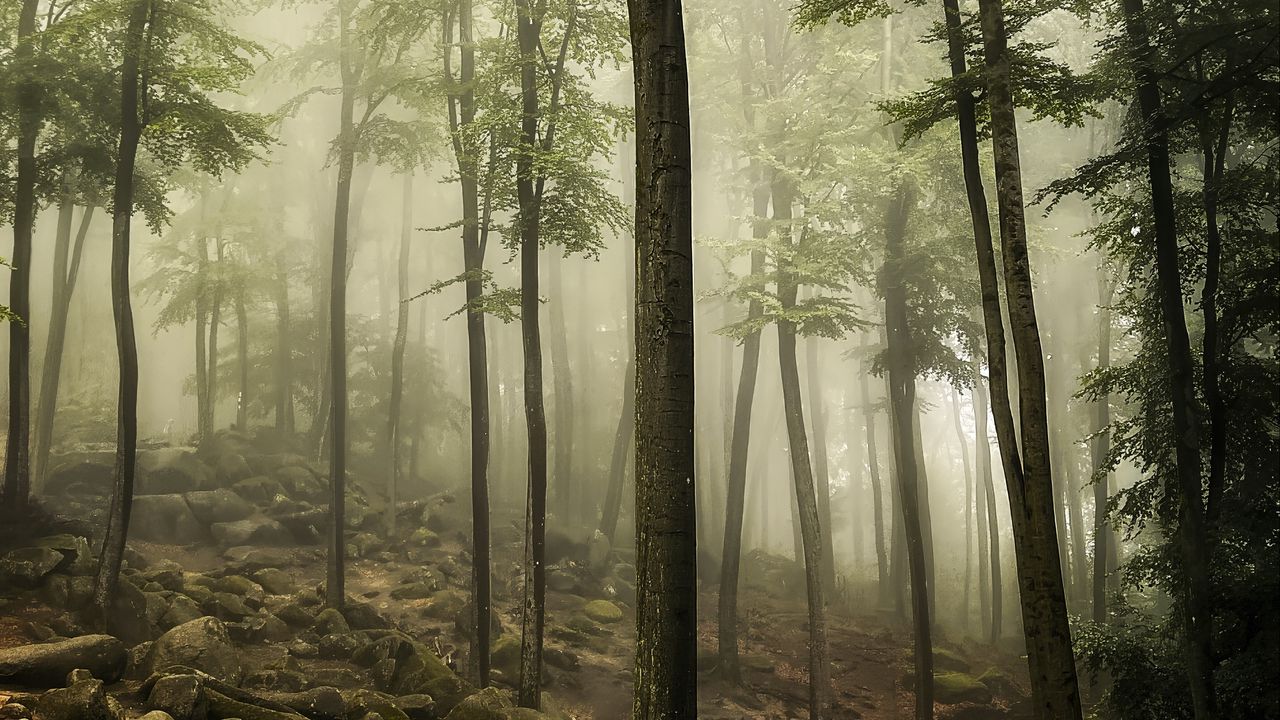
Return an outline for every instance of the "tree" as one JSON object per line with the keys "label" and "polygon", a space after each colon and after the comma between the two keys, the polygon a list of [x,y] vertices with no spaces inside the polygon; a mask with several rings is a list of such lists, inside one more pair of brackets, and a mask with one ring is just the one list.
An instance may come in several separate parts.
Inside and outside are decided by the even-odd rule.
{"label": "tree", "polygon": [[404,373],[404,358],[407,342],[410,306],[409,302],[409,289],[410,239],[412,231],[413,172],[405,172],[403,180],[401,231],[397,256],[397,315],[391,361],[391,385],[389,403],[387,435],[389,466],[387,480],[387,527],[388,537],[393,537],[396,529],[397,502],[401,471],[402,421],[401,413]]}
{"label": "tree", "polygon": [[694,480],[693,267],[690,129],[688,84],[681,0],[628,0],[635,86],[636,140],[636,419],[637,645],[633,715],[638,720],[686,718],[696,716],[696,517]]}

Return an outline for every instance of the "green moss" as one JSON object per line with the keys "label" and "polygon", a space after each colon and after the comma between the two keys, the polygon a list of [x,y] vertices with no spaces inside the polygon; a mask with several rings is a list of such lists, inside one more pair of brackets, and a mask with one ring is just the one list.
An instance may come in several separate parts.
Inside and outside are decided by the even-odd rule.
{"label": "green moss", "polygon": [[621,620],[623,616],[622,610],[612,603],[606,600],[594,600],[585,604],[583,610],[584,614],[593,621],[600,623],[615,623]]}
{"label": "green moss", "polygon": [[504,635],[493,644],[491,653],[492,661],[492,666],[502,671],[507,677],[512,679],[516,678],[519,672],[521,649],[521,644],[519,639],[512,635]]}
{"label": "green moss", "polygon": [[987,686],[972,676],[964,673],[954,672],[946,672],[934,674],[934,692],[936,701],[945,704],[954,704],[964,702],[969,702],[979,704],[991,703],[992,695]]}

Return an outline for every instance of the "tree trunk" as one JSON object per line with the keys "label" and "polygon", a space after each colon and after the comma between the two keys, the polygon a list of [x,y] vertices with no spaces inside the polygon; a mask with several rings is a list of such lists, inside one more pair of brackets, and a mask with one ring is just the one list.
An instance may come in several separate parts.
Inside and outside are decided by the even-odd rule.
{"label": "tree trunk", "polygon": [[216,250],[215,257],[216,264],[212,270],[215,280],[211,296],[209,321],[206,364],[206,386],[205,419],[206,435],[201,439],[202,443],[211,440],[216,431],[217,373],[219,350],[219,329],[221,324],[222,288],[222,262],[225,256],[224,243],[220,237],[214,238]]}
{"label": "tree trunk", "polygon": [[404,378],[404,360],[407,341],[410,307],[408,302],[409,294],[408,270],[411,256],[410,245],[413,218],[412,214],[413,172],[406,172],[404,176],[402,194],[402,225],[397,258],[397,317],[391,359],[391,383],[387,437],[388,451],[387,495],[388,499],[386,522],[388,537],[394,537],[396,530],[396,509],[401,470],[402,422],[401,414]]}
{"label": "tree trunk", "polygon": [[[1182,605],[1185,639],[1185,656],[1196,720],[1209,720],[1218,716],[1213,676],[1215,664],[1212,652],[1213,624],[1213,603],[1209,569],[1212,553],[1208,523],[1205,516],[1193,362],[1183,303],[1175,207],[1171,177],[1168,134],[1144,11],[1143,0],[1123,0],[1122,5],[1129,45],[1134,51],[1134,72],[1138,105],[1144,126],[1153,214],[1157,290],[1168,347],[1168,378],[1173,424],[1175,468],[1180,497],[1179,547],[1185,567],[1186,597]],[[1208,495],[1216,498],[1220,488],[1210,485]]]}
{"label": "tree trunk", "polygon": [[[489,685],[491,613],[491,594],[488,469],[490,456],[490,437],[487,345],[484,314],[479,305],[483,294],[482,276],[485,248],[480,232],[479,173],[477,146],[460,135],[475,121],[476,105],[474,95],[475,59],[472,0],[460,0],[457,8],[460,52],[459,77],[455,81],[446,61],[446,71],[452,90],[461,90],[449,96],[449,114],[456,160],[458,164],[463,215],[462,238],[464,259],[468,353],[468,380],[470,405],[471,471],[471,497],[473,528],[473,596],[471,604],[475,622],[471,658],[476,679],[481,687]],[[445,42],[446,58],[452,55],[451,23],[447,23]]]}
{"label": "tree trunk", "polygon": [[[737,599],[742,547],[742,539],[752,412],[759,364],[761,333],[757,330],[744,338],[742,362],[734,406],[727,484],[724,534],[718,606],[718,664],[721,677],[734,684],[741,681],[738,653],[737,626]],[[752,204],[753,216],[752,235],[755,240],[768,238],[769,228],[767,221],[770,193],[761,164],[756,162],[753,174]],[[749,269],[753,277],[763,273],[765,260],[763,251],[752,250]],[[762,304],[753,298],[748,304],[747,318],[752,319],[762,317]]]}
{"label": "tree trunk", "polygon": [[140,70],[146,26],[154,9],[150,0],[136,0],[130,9],[125,35],[121,71],[121,103],[120,130],[113,198],[111,277],[113,314],[119,365],[119,381],[117,415],[117,443],[113,476],[113,491],[94,585],[91,615],[93,625],[108,631],[126,545],[132,505],[137,444],[137,405],[138,375],[137,352],[130,296],[129,270],[130,256],[130,232],[134,195],[134,172],[138,147],[144,126],[139,114],[142,97],[147,89],[140,86]]}
{"label": "tree trunk", "polygon": [[356,140],[353,115],[356,89],[358,79],[349,27],[352,8],[347,0],[339,0],[340,68],[342,83],[338,148],[338,166],[330,273],[329,334],[330,400],[329,404],[330,462],[330,499],[331,515],[325,594],[325,606],[341,610],[345,603],[345,511],[347,383],[346,324],[346,303],[348,236]]}
{"label": "tree trunk", "polygon": [[197,293],[194,304],[195,324],[196,333],[195,342],[196,365],[195,372],[197,403],[197,446],[202,446],[211,435],[211,430],[208,426],[208,405],[210,401],[208,375],[208,321],[209,315],[208,290],[209,278],[207,248],[207,238],[200,236],[195,239]]}
{"label": "tree trunk", "polygon": [[1002,633],[1003,607],[1002,573],[997,505],[992,468],[988,430],[989,415],[987,393],[987,388],[983,385],[978,361],[975,357],[974,415],[975,419],[975,453],[978,460],[983,487],[982,494],[985,510],[985,531],[988,538],[987,549],[990,553],[988,569],[990,580],[990,609],[989,640],[992,645],[996,644]]}
{"label": "tree trunk", "polygon": [[836,584],[830,503],[829,464],[827,445],[827,415],[822,401],[824,394],[821,384],[818,350],[819,338],[810,337],[805,339],[806,351],[806,375],[810,415],[813,432],[813,467],[821,532],[822,554],[822,574],[823,586],[829,593],[834,591]]}
{"label": "tree trunk", "polygon": [[59,212],[59,222],[54,255],[53,280],[54,285],[49,327],[42,372],[33,456],[33,474],[37,490],[42,486],[48,471],[61,377],[61,370],[71,304],[77,282],[85,240],[95,209],[91,204],[83,209],[73,246],[70,239],[73,204],[73,199],[68,191]]}
{"label": "tree trunk", "polygon": [[[1090,445],[1095,514],[1093,526],[1094,548],[1092,583],[1092,620],[1097,623],[1105,623],[1107,619],[1106,596],[1107,591],[1106,578],[1116,568],[1109,566],[1111,531],[1108,521],[1110,472],[1106,468],[1107,457],[1110,453],[1110,393],[1104,393],[1094,401],[1093,440]],[[1110,367],[1111,335],[1111,305],[1114,286],[1100,268],[1098,276],[1099,304],[1098,308],[1097,369],[1105,373]]]}
{"label": "tree trunk", "polygon": [[905,548],[909,567],[912,616],[914,635],[915,715],[918,720],[931,720],[933,716],[933,657],[931,631],[930,579],[921,512],[923,504],[919,496],[918,455],[916,447],[915,375],[906,290],[901,281],[908,210],[915,202],[915,192],[910,180],[901,180],[896,191],[887,215],[885,265],[881,282],[884,288],[889,392],[899,503],[905,535]]}
{"label": "tree trunk", "polygon": [[[41,122],[39,103],[40,87],[31,80],[20,82],[17,92],[18,119],[17,172],[14,202],[14,237],[10,287],[9,309],[15,317],[8,323],[10,335],[8,381],[9,417],[4,473],[3,505],[18,517],[24,513],[30,498],[30,459],[29,455],[30,409],[30,270],[32,251],[32,239],[36,210],[36,185],[37,181],[36,144]],[[36,27],[37,0],[23,0],[18,22],[16,63],[19,68],[27,69],[35,62],[32,40]]]}
{"label": "tree trunk", "polygon": [[[865,356],[860,367],[859,380],[860,392],[863,409],[868,465],[872,485],[873,503],[873,529],[877,560],[877,575],[878,603],[879,607],[888,607],[891,603],[889,570],[884,523],[883,491],[880,472],[876,432],[876,416],[868,387],[867,377],[870,373],[870,363]],[[864,341],[860,347],[865,354],[870,345]]]}
{"label": "tree trunk", "polygon": [[[1035,313],[1023,210],[1020,162],[1002,0],[979,0],[993,141],[1007,303],[1017,360],[1022,455],[1019,468],[1005,461],[1019,571],[1019,578],[1034,707],[1043,719],[1080,720],[1081,709],[1053,517],[1052,472],[1049,455],[1043,359]],[[982,280],[988,337],[993,405],[997,405],[997,431],[1003,455],[1014,456],[1018,440],[1014,437],[1001,356],[997,361],[991,339],[994,327],[1003,327],[993,320],[987,297],[989,281]],[[995,266],[993,255],[980,247],[979,264],[982,273]]]}
{"label": "tree trunk", "polygon": [[276,430],[291,436],[295,430],[294,404],[292,389],[292,348],[289,335],[291,328],[288,275],[283,259],[277,259],[276,284],[274,299],[277,312],[276,387],[277,394],[275,418]]}
{"label": "tree trunk", "polygon": [[572,371],[570,367],[567,343],[568,330],[566,324],[564,310],[566,304],[561,266],[565,259],[556,254],[549,258],[548,278],[554,298],[548,305],[549,318],[553,331],[550,338],[554,397],[554,464],[552,486],[558,512],[568,518],[575,494],[572,466],[573,458],[574,418],[572,383]]}
{"label": "tree trunk", "polygon": [[961,418],[961,407],[957,391],[953,387],[951,391],[953,421],[958,444],[961,451],[965,488],[964,514],[965,520],[965,566],[963,600],[962,626],[968,627],[971,615],[971,591],[974,561],[974,535],[973,520],[975,512],[974,503],[974,478],[971,470],[967,439],[964,433]]}
{"label": "tree trunk", "polygon": [[637,645],[633,713],[635,720],[696,717],[696,521],[694,475],[694,359],[691,166],[688,84],[681,0],[628,0],[635,91],[636,143],[636,424]]}
{"label": "tree trunk", "polygon": [[246,432],[248,428],[249,378],[249,350],[248,346],[249,336],[247,309],[245,299],[245,291],[242,287],[237,289],[235,301],[235,310],[237,318],[238,346],[239,387],[236,424],[240,432]]}

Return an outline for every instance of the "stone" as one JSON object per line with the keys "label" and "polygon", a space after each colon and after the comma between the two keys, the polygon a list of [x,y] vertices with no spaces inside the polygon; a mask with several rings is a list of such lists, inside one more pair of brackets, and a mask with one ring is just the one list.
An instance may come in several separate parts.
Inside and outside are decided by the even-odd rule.
{"label": "stone", "polygon": [[394,600],[407,600],[424,599],[432,597],[438,588],[421,582],[414,582],[397,586],[391,590],[390,597]]}
{"label": "stone", "polygon": [[440,620],[450,620],[467,605],[467,600],[463,594],[454,590],[443,590],[434,594],[422,611],[424,617]]}
{"label": "stone", "polygon": [[409,720],[435,720],[435,700],[428,695],[422,694],[399,696],[393,700],[393,704],[405,714]]}
{"label": "stone", "polygon": [[288,653],[292,656],[298,658],[309,659],[318,657],[319,649],[313,644],[297,639],[290,643],[286,648]]}
{"label": "stone", "polygon": [[390,628],[390,623],[378,613],[376,609],[369,603],[347,601],[344,607],[342,613],[351,629],[368,630],[380,630]]}
{"label": "stone", "polygon": [[279,522],[266,518],[249,518],[236,521],[210,524],[210,530],[216,542],[223,547],[229,547],[241,545],[261,545],[276,546],[293,545],[293,537]]}
{"label": "stone", "polygon": [[215,592],[223,592],[232,594],[243,599],[247,602],[259,604],[265,599],[266,591],[257,583],[243,576],[231,574],[215,579],[212,588]]}
{"label": "stone", "polygon": [[47,575],[66,562],[64,555],[55,549],[44,547],[28,547],[16,549],[0,556],[0,589],[29,589],[38,587]]}
{"label": "stone", "polygon": [[60,564],[54,571],[79,576],[86,576],[93,575],[96,571],[97,562],[86,538],[82,536],[65,533],[40,538],[31,543],[30,547],[50,548],[61,552],[66,560],[66,564]]}
{"label": "stone", "polygon": [[176,720],[173,716],[162,710],[151,710],[138,717],[138,720]]}
{"label": "stone", "polygon": [[282,494],[283,488],[279,482],[269,477],[262,475],[257,475],[239,481],[233,484],[231,489],[239,496],[252,502],[264,506],[270,503],[275,496]]}
{"label": "stone", "polygon": [[235,546],[224,551],[223,556],[231,561],[228,569],[238,573],[251,575],[255,572],[267,568],[281,568],[296,565],[295,559],[289,550],[283,548],[271,547]]}
{"label": "stone", "polygon": [[361,689],[347,693],[348,717],[361,718],[368,718],[371,713],[387,720],[409,720],[408,715],[397,705],[394,697],[386,693]]}
{"label": "stone", "polygon": [[364,638],[358,633],[346,632],[348,633],[335,633],[323,636],[317,646],[320,659],[341,660],[349,659],[358,648],[363,644]]}
{"label": "stone", "polygon": [[105,694],[103,681],[91,678],[74,683],[68,687],[51,690],[41,695],[34,708],[32,720],[118,720],[119,716]]}
{"label": "stone", "polygon": [[220,485],[226,487],[252,476],[253,472],[243,456],[233,452],[225,452],[219,455],[215,463],[215,476]]}
{"label": "stone", "polygon": [[425,527],[419,527],[411,533],[408,539],[409,543],[416,546],[430,548],[435,548],[441,546],[441,540],[437,533]]}
{"label": "stone", "polygon": [[545,543],[546,563],[551,564],[558,564],[566,560],[580,561],[586,558],[586,548],[584,544],[563,531],[553,528],[548,528],[546,532]]}
{"label": "stone", "polygon": [[315,622],[316,616],[295,602],[289,602],[275,608],[274,613],[289,625],[295,627],[303,627],[310,628]]}
{"label": "stone", "polygon": [[344,689],[354,689],[369,685],[369,679],[361,673],[346,667],[321,667],[312,669],[309,673],[309,677],[314,683]]}
{"label": "stone", "polygon": [[28,720],[31,714],[31,710],[24,704],[14,701],[10,701],[0,706],[0,720]]}
{"label": "stone", "polygon": [[275,692],[300,692],[308,686],[308,677],[299,671],[291,669],[278,668],[259,671],[246,677],[243,683],[244,687],[259,689]]}
{"label": "stone", "polygon": [[140,495],[134,498],[129,530],[131,537],[159,543],[188,544],[204,541],[207,536],[204,523],[200,522],[191,511],[181,494],[160,494]]}
{"label": "stone", "polygon": [[183,496],[194,516],[205,525],[219,522],[230,522],[245,519],[254,513],[253,506],[227,487],[213,490],[188,492]]}
{"label": "stone", "polygon": [[259,694],[265,699],[291,709],[313,720],[345,720],[348,712],[347,702],[335,687],[322,686],[296,692],[264,692]]}
{"label": "stone", "polygon": [[933,665],[935,672],[945,671],[946,672],[959,672],[964,673],[970,671],[970,663],[957,653],[947,649],[938,647],[933,650]]}
{"label": "stone", "polygon": [[222,622],[213,617],[202,617],[171,629],[155,641],[144,663],[147,674],[176,666],[183,666],[202,671],[219,680],[233,685],[238,684],[243,675],[238,652],[232,643]]}
{"label": "stone", "polygon": [[235,594],[223,592],[214,592],[210,609],[213,616],[223,621],[235,621],[253,615],[255,611],[241,598]]}
{"label": "stone", "polygon": [[64,496],[71,488],[103,495],[109,494],[111,490],[114,470],[113,460],[106,458],[79,458],[60,463],[50,471],[42,492],[45,496]]}
{"label": "stone", "polygon": [[989,704],[992,699],[992,694],[989,688],[977,679],[970,675],[958,672],[943,672],[934,674],[934,693],[936,701],[943,704],[954,704],[966,702],[982,705]]}
{"label": "stone", "polygon": [[107,635],[86,635],[70,639],[33,645],[26,645],[0,649],[0,683],[34,687],[59,686],[70,671],[77,669],[86,669],[95,677],[112,683],[122,677],[128,660],[125,646],[117,638]]}
{"label": "stone", "polygon": [[149,580],[158,583],[163,588],[174,591],[180,591],[185,581],[185,572],[181,565],[171,559],[165,558],[152,564],[142,575]]}
{"label": "stone", "polygon": [[288,641],[293,636],[289,626],[282,620],[273,614],[267,613],[249,619],[248,622],[251,641],[259,644],[268,642],[275,643]]}
{"label": "stone", "polygon": [[332,608],[326,608],[316,615],[311,628],[321,635],[326,635],[349,632],[351,628],[346,619],[340,612]]}
{"label": "stone", "polygon": [[84,576],[73,576],[58,574],[53,574],[48,576],[43,585],[41,591],[43,598],[53,607],[71,611],[78,610],[89,604],[92,599],[93,587],[93,578]]}
{"label": "stone", "polygon": [[147,699],[147,708],[165,712],[177,720],[205,720],[208,710],[204,689],[204,682],[201,677],[191,674],[178,674],[159,677],[153,685]]}
{"label": "stone", "polygon": [[506,694],[496,688],[489,687],[475,693],[464,699],[445,716],[445,720],[506,720],[508,710],[512,709],[513,704]]}
{"label": "stone", "polygon": [[252,577],[265,592],[274,595],[290,595],[297,591],[297,585],[288,573],[277,568],[272,567],[259,570],[252,574]]}
{"label": "stone", "polygon": [[170,599],[167,609],[161,617],[159,625],[167,630],[203,616],[200,605],[185,595],[176,593]]}
{"label": "stone", "polygon": [[519,674],[521,650],[521,640],[513,635],[508,634],[498,638],[493,644],[491,650],[491,666],[500,670],[509,678],[516,678]]}
{"label": "stone", "polygon": [[137,459],[138,478],[135,495],[145,495],[189,492],[213,487],[214,474],[210,468],[200,461],[194,452],[183,448],[162,448],[138,452]]}
{"label": "stone", "polygon": [[606,600],[594,600],[585,604],[583,608],[584,615],[597,623],[606,624],[619,622],[623,616],[622,610],[612,603]]}
{"label": "stone", "polygon": [[362,558],[367,557],[380,550],[384,547],[383,541],[377,536],[372,533],[366,532],[360,532],[347,541],[347,546],[350,556],[356,558]]}
{"label": "stone", "polygon": [[271,477],[283,486],[290,497],[315,502],[325,500],[327,488],[326,484],[321,482],[311,470],[304,466],[296,465],[287,465],[276,469],[271,473]]}
{"label": "stone", "polygon": [[293,712],[284,712],[252,705],[229,697],[218,692],[206,689],[206,693],[210,715],[217,718],[248,720],[303,720],[302,716]]}

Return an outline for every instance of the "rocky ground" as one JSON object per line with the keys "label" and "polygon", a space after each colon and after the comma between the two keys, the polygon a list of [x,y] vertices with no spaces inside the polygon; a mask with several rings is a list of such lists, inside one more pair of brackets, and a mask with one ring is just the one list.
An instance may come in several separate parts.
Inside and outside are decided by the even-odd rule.
{"label": "rocky ground", "polygon": [[[110,455],[85,451],[64,456],[50,479],[45,513],[0,523],[0,720],[112,720],[143,715],[148,720],[301,720],[459,720],[517,718],[626,718],[630,704],[634,592],[632,554],[584,532],[550,532],[543,714],[512,708],[508,691],[518,675],[521,519],[499,509],[494,516],[494,687],[478,693],[459,670],[468,650],[469,523],[467,505],[446,491],[397,506],[397,531],[389,537],[377,499],[354,482],[347,502],[348,606],[340,613],[323,606],[325,485],[316,469],[300,456],[261,452],[248,440],[225,436],[213,452],[161,447],[142,452],[129,551],[111,636],[90,633],[79,618],[92,590],[94,528],[102,527],[110,472]],[[755,553],[744,561],[744,686],[731,688],[714,679],[715,594],[700,597],[701,718],[789,718],[805,716],[805,621],[802,576],[792,561]],[[908,636],[872,618],[836,612],[829,625],[838,718],[887,719],[911,716]],[[938,650],[938,717],[974,720],[1023,717],[1025,700],[1016,656],[971,656],[954,649]]]}

